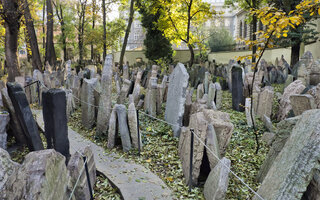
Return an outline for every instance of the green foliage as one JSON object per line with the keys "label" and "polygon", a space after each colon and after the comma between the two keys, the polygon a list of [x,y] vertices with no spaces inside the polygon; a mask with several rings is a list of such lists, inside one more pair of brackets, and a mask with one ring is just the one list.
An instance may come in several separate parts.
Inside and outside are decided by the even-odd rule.
{"label": "green foliage", "polygon": [[224,28],[219,28],[215,29],[212,29],[211,32],[210,36],[208,40],[208,44],[210,48],[211,52],[228,51],[233,50],[236,44],[232,36],[228,30]]}
{"label": "green foliage", "polygon": [[209,53],[205,50],[203,51],[202,51],[195,55],[195,59],[197,63],[209,61],[208,60]]}
{"label": "green foliage", "polygon": [[138,6],[139,8],[139,12],[141,16],[141,21],[142,25],[146,30],[146,38],[144,41],[144,46],[146,47],[145,54],[145,55],[148,59],[153,61],[160,60],[162,61],[165,60],[169,62],[173,60],[172,59],[173,50],[171,46],[170,41],[164,36],[164,32],[159,30],[157,26],[157,24],[159,17],[159,12],[158,12],[154,14],[150,13],[150,11],[143,2],[139,2]]}

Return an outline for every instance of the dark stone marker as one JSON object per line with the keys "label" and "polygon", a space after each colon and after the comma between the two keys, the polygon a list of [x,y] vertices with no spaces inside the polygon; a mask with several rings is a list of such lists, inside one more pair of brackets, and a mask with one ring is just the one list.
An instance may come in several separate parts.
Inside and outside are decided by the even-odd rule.
{"label": "dark stone marker", "polygon": [[243,83],[242,74],[242,70],[240,67],[234,66],[232,69],[232,108],[237,111],[243,112],[245,109],[244,104],[245,106],[245,100],[243,92]]}
{"label": "dark stone marker", "polygon": [[70,157],[69,147],[68,132],[67,122],[66,107],[66,94],[64,90],[58,89],[51,89],[47,91],[42,93],[43,101],[43,114],[45,129],[45,134],[47,141],[48,149],[53,148],[60,153],[66,157],[66,164]]}
{"label": "dark stone marker", "polygon": [[7,83],[8,93],[11,100],[16,113],[18,119],[24,133],[24,134],[27,138],[27,143],[28,147],[31,151],[44,150],[43,146],[39,133],[37,125],[33,117],[33,115],[29,106],[29,103],[25,94],[22,88],[19,84],[15,83]]}

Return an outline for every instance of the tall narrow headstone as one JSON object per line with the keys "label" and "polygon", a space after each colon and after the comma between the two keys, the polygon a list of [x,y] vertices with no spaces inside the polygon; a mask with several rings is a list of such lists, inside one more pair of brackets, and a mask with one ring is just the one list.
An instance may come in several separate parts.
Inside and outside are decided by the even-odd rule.
{"label": "tall narrow headstone", "polygon": [[38,129],[37,125],[34,119],[25,94],[21,86],[17,84],[11,83],[7,83],[8,92],[18,118],[20,124],[24,133],[24,134],[27,138],[27,142],[28,146],[31,151],[43,150],[43,146]]}
{"label": "tall narrow headstone", "polygon": [[118,123],[119,131],[120,133],[123,150],[124,151],[126,152],[130,150],[131,148],[131,142],[129,130],[128,123],[126,108],[124,105],[117,105],[115,106],[116,110]]}
{"label": "tall narrow headstone", "polygon": [[184,106],[186,99],[186,92],[188,85],[189,74],[183,64],[180,63],[179,62],[170,76],[169,80],[169,84],[167,98],[167,102],[166,106],[165,117],[166,121],[172,124],[172,128],[174,132],[174,137],[179,137],[180,133],[180,126],[181,128],[184,112]]}
{"label": "tall narrow headstone", "polygon": [[112,55],[107,55],[105,59],[105,62],[104,67],[102,72],[101,85],[101,91],[97,119],[96,134],[99,136],[106,135],[106,134],[108,130],[108,124],[110,117],[111,113],[112,99],[111,101],[112,91],[112,66],[113,60]]}
{"label": "tall narrow headstone", "polygon": [[66,164],[70,157],[69,145],[68,132],[67,120],[66,107],[66,94],[64,90],[58,89],[51,89],[46,92],[42,92],[43,98],[43,115],[45,130],[45,134],[47,142],[47,149],[53,148],[60,153],[66,157]]}
{"label": "tall narrow headstone", "polygon": [[244,101],[243,88],[242,69],[241,67],[235,66],[232,69],[232,108],[237,111],[243,112],[244,110],[244,106],[245,102]]}
{"label": "tall narrow headstone", "polygon": [[212,109],[213,107],[212,101],[213,103],[215,100],[216,91],[215,84],[212,83],[212,81],[209,85],[208,94],[208,98],[207,105],[209,109]]}
{"label": "tall narrow headstone", "polygon": [[271,90],[272,88],[268,89],[270,88],[265,87],[261,93],[259,94],[259,98],[257,110],[257,116],[259,116],[262,120],[264,115],[265,115],[270,118],[271,118],[272,111],[272,107],[274,94],[273,90]]}
{"label": "tall narrow headstone", "polygon": [[82,123],[86,129],[91,129],[95,122],[95,106],[94,89],[97,83],[97,79],[96,78],[90,79],[86,79],[86,77],[83,81],[81,94],[81,98],[82,102],[81,101],[82,115]]}
{"label": "tall narrow headstone", "polygon": [[0,148],[6,149],[7,145],[7,136],[6,129],[8,122],[9,124],[10,117],[8,112],[4,111],[0,111]]}
{"label": "tall narrow headstone", "polygon": [[220,83],[216,82],[215,84],[216,92],[215,97],[215,101],[216,107],[218,110],[221,109],[222,105],[222,91],[223,93]]}
{"label": "tall narrow headstone", "polygon": [[245,112],[247,121],[247,125],[250,127],[254,126],[253,125],[253,123],[251,115],[251,108],[252,110],[251,105],[252,107],[251,102],[251,98],[246,98],[245,103]]}

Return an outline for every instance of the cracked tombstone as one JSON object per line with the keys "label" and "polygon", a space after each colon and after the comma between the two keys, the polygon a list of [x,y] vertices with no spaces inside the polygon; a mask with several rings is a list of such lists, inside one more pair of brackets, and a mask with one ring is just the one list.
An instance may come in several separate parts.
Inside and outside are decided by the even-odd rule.
{"label": "cracked tombstone", "polygon": [[175,137],[179,137],[180,133],[180,127],[182,126],[182,122],[184,113],[184,106],[186,99],[186,92],[188,85],[189,74],[183,64],[179,63],[177,65],[170,76],[169,80],[169,84],[167,96],[167,100],[165,114],[165,120],[169,123],[173,124],[172,127],[174,134]]}
{"label": "cracked tombstone", "polygon": [[123,151],[128,152],[131,148],[131,141],[130,136],[129,129],[127,121],[127,116],[126,107],[123,105],[117,105],[116,108],[117,118],[118,122],[118,126],[121,138],[122,145],[123,149]]}
{"label": "cracked tombstone", "polygon": [[138,149],[139,145],[138,145],[140,140],[140,148],[142,148],[141,135],[139,141],[138,134],[138,128],[137,124],[138,122],[137,115],[137,111],[135,107],[134,103],[130,103],[129,107],[128,108],[128,121],[130,132],[131,137],[132,141],[133,148],[134,148]]}

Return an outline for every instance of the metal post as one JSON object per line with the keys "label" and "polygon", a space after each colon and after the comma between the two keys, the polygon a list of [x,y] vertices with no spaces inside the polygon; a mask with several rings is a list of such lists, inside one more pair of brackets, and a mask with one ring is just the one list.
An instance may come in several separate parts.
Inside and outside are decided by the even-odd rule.
{"label": "metal post", "polygon": [[84,155],[83,159],[85,163],[85,167],[86,175],[88,183],[89,190],[90,194],[90,200],[93,200],[93,195],[92,188],[91,184],[90,177],[88,169],[88,167],[87,163],[88,163],[86,155],[85,157]]}
{"label": "metal post", "polygon": [[40,81],[37,81],[37,87],[38,99],[38,103],[40,107]]}
{"label": "metal post", "polygon": [[194,129],[190,129],[191,134],[190,147],[190,160],[189,175],[189,184],[188,182],[189,188],[189,192],[191,192],[192,187],[193,183],[191,182],[193,182],[192,178],[193,164],[193,148],[194,144],[193,146],[194,142]]}
{"label": "metal post", "polygon": [[137,108],[136,112],[137,118],[137,127],[138,141],[138,154],[140,157],[141,149],[141,144],[140,146],[141,141],[139,127],[139,111]]}

